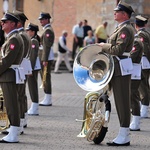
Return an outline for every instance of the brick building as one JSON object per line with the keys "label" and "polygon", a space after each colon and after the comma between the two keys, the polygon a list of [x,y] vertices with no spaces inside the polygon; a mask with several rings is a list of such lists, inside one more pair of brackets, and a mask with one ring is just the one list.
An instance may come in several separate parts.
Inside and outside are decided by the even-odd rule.
{"label": "brick building", "polygon": [[[100,24],[104,21],[108,21],[108,26],[107,30],[109,35],[112,31],[113,31],[116,25],[116,23],[113,18],[113,14],[114,12],[113,10],[116,6],[119,0],[5,0],[0,0],[0,4],[2,6],[0,9],[1,12],[0,17],[2,17],[4,10],[8,10],[10,11],[14,10],[18,10],[22,11],[27,15],[28,19],[27,23],[31,22],[39,25],[40,29],[41,29],[38,19],[39,14],[41,11],[48,12],[50,13],[52,17],[51,21],[56,35],[54,47],[56,51],[57,50],[57,46],[58,38],[61,34],[62,30],[67,30],[69,34],[68,36],[68,40],[67,44],[70,49],[72,49],[72,33],[71,35],[73,25],[74,25],[79,21],[84,19],[88,19],[88,24],[92,26],[93,30],[94,29]],[[136,14],[145,14],[150,17],[150,4],[149,0],[122,0],[124,1],[131,4],[135,10]]]}

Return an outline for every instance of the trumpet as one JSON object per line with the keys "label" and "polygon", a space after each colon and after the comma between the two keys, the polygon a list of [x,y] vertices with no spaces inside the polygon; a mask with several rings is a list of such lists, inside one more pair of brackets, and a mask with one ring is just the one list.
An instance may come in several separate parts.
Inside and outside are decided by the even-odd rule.
{"label": "trumpet", "polygon": [[47,71],[47,66],[44,66],[43,71],[43,85],[46,81],[46,77]]}
{"label": "trumpet", "polygon": [[78,120],[78,119],[75,121],[83,121],[81,131],[77,136],[78,137],[85,137],[89,142],[93,141],[96,145],[102,142],[106,134],[110,117],[111,108],[111,104],[106,94],[107,93],[111,94],[109,83],[113,75],[114,69],[114,62],[112,56],[102,52],[102,48],[95,44],[92,44],[92,45],[84,47],[77,55],[74,62],[73,67],[73,75],[75,80],[79,87],[88,92],[85,97],[84,103],[84,107],[83,120]]}
{"label": "trumpet", "polygon": [[9,122],[6,109],[4,102],[4,99],[1,87],[0,89],[0,130],[4,130],[9,127]]}

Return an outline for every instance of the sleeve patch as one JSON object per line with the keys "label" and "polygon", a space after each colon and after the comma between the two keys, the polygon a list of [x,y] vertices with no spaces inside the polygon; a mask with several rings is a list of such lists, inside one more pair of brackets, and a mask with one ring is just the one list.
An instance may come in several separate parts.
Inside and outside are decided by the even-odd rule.
{"label": "sleeve patch", "polygon": [[126,34],[122,33],[120,37],[123,39],[127,38],[126,37]]}
{"label": "sleeve patch", "polygon": [[36,45],[32,44],[32,48],[35,48],[35,46]]}
{"label": "sleeve patch", "polygon": [[144,40],[142,36],[140,39],[143,43]]}
{"label": "sleeve patch", "polygon": [[132,52],[136,51],[136,47],[134,46],[133,45]]}
{"label": "sleeve patch", "polygon": [[10,44],[10,49],[13,50],[14,50],[15,46],[14,44]]}
{"label": "sleeve patch", "polygon": [[50,37],[50,34],[46,34],[46,37]]}

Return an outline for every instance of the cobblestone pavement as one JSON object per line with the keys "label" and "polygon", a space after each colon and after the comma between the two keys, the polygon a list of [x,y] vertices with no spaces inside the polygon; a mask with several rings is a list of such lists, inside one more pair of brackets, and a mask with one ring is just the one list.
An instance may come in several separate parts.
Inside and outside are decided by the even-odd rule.
{"label": "cobblestone pavement", "polygon": [[[119,129],[119,125],[117,116],[116,111],[114,106],[113,97],[111,97],[112,109],[111,117],[110,119],[108,131],[104,140],[100,145],[96,145],[87,141],[86,139],[82,138],[76,138],[80,131],[82,123],[80,122],[76,122],[75,119],[82,119],[83,115],[83,107],[84,97],[87,92],[79,88],[75,82],[72,74],[64,71],[62,74],[56,74],[52,73],[53,93],[53,107],[46,107],[40,106],[39,108],[40,116],[28,116],[28,126],[25,130],[25,134],[19,136],[20,142],[16,144],[0,144],[0,150],[99,150],[97,149],[106,150],[114,150],[118,149],[135,150],[146,150],[150,149],[150,119],[141,119],[141,131],[135,132],[130,132],[131,138],[131,146],[125,147],[108,147],[105,143],[116,137]],[[39,88],[40,102],[44,96],[43,90]],[[28,93],[28,89],[27,88],[28,102],[29,106],[31,102],[30,97]],[[39,85],[40,87],[41,81],[39,76]],[[0,134],[1,139],[4,135]]]}

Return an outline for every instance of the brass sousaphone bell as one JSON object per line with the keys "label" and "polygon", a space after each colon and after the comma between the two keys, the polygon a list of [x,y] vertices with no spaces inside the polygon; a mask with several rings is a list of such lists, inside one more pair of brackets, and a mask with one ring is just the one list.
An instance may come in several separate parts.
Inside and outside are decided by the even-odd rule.
{"label": "brass sousaphone bell", "polygon": [[[107,131],[107,127],[109,120],[110,115],[111,107],[110,101],[104,95],[104,94],[107,90],[108,93],[109,88],[108,84],[110,81],[113,75],[114,69],[114,62],[112,56],[103,52],[101,47],[95,44],[92,44],[92,45],[84,47],[77,55],[74,61],[73,68],[73,75],[76,82],[78,86],[84,90],[89,92],[85,97],[84,105],[84,109],[83,120],[79,120],[83,122],[81,131],[78,137],[86,137],[88,141],[94,141],[95,145],[101,143],[105,136]],[[110,109],[108,109],[104,108],[104,106],[108,108]]]}

